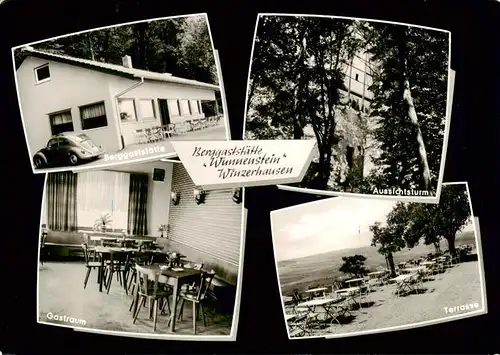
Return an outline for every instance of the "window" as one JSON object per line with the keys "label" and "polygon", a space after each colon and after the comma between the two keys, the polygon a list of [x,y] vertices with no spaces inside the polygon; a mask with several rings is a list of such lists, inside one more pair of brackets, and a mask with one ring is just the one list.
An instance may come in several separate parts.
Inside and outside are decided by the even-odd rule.
{"label": "window", "polygon": [[156,119],[153,100],[148,99],[142,100],[140,100],[140,108],[142,120],[154,120]]}
{"label": "window", "polygon": [[80,107],[80,115],[81,119],[82,129],[85,130],[103,127],[107,127],[107,120],[105,106],[104,102],[99,102],[101,103],[97,103]]}
{"label": "window", "polygon": [[50,140],[49,141],[47,145],[47,147],[52,148],[54,148],[58,146],[59,142],[59,138],[54,138]]}
{"label": "window", "polygon": [[357,72],[355,75],[355,80],[358,81],[359,81],[358,78],[359,80],[359,75]]}
{"label": "window", "polygon": [[180,110],[178,102],[178,100],[168,100],[168,105],[169,111],[171,116],[180,116]]}
{"label": "window", "polygon": [[124,122],[131,121],[135,121],[137,120],[135,103],[134,99],[131,99],[126,98],[122,99],[118,99],[118,104],[120,116],[121,121]]}
{"label": "window", "polygon": [[78,173],[77,196],[77,222],[79,227],[92,228],[97,219],[104,213],[109,213],[113,222],[112,226],[115,230],[120,229],[127,230],[128,220],[128,210],[130,179],[130,174],[126,173],[110,171],[90,171]]}
{"label": "window", "polygon": [[181,104],[182,114],[183,116],[190,115],[191,115],[190,109],[189,106],[189,101],[187,100],[181,100]]}
{"label": "window", "polygon": [[49,114],[49,118],[50,122],[52,135],[54,135],[65,132],[69,132],[74,131],[71,110],[65,110],[57,113]]}
{"label": "window", "polygon": [[36,82],[39,83],[45,82],[50,80],[50,73],[49,64],[46,64],[35,69],[35,74]]}
{"label": "window", "polygon": [[196,100],[191,100],[190,102],[191,114],[199,114],[200,112],[199,113],[198,101]]}
{"label": "window", "polygon": [[198,112],[201,113],[202,113],[202,108],[201,101],[197,101],[198,105]]}

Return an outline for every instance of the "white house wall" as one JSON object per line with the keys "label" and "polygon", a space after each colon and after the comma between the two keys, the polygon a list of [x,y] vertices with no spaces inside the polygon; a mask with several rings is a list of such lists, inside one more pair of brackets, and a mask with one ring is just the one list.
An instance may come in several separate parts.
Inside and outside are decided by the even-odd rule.
{"label": "white house wall", "polygon": [[[131,122],[121,122],[121,133],[124,139],[125,146],[129,145],[134,143],[134,132],[138,129],[152,128],[161,125],[161,119],[158,99],[175,100],[194,100],[213,101],[216,99],[214,90],[156,81],[145,81],[144,83],[127,92],[119,97],[123,99],[134,99],[136,108],[137,121]],[[135,84],[140,82],[140,79],[133,80],[119,77],[115,77],[110,83],[111,94],[113,98],[117,95],[130,88]],[[139,105],[140,99],[149,99],[153,100],[156,119],[144,121],[141,116]],[[180,123],[189,120],[203,118],[204,115],[202,111],[199,114],[189,115],[189,113],[181,112],[181,116],[175,116],[171,113],[169,107],[170,123]]]}
{"label": "white house wall", "polygon": [[[87,134],[97,144],[103,146],[106,151],[116,151],[120,148],[113,116],[114,110],[108,88],[108,81],[112,76],[98,72],[66,64],[33,57],[27,57],[16,73],[22,114],[30,151],[32,155],[38,150],[45,147],[52,134],[48,115],[54,112],[71,109],[74,132]],[[79,106],[95,103],[105,101],[108,126],[104,127],[86,130],[82,130],[80,118]],[[34,69],[49,62],[50,81],[37,84],[35,80],[35,74]]]}

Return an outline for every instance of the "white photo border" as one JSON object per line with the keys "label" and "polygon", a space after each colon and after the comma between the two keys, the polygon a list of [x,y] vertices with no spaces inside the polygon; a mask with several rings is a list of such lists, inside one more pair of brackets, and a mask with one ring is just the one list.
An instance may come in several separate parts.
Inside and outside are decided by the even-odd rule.
{"label": "white photo border", "polygon": [[41,43],[91,32],[112,28],[148,22],[169,20],[179,18],[186,18],[191,17],[204,16],[206,22],[212,48],[212,51],[216,67],[219,84],[218,85],[220,91],[223,104],[223,112],[226,136],[225,141],[230,140],[229,118],[227,112],[225,93],[223,86],[222,75],[218,53],[214,46],[210,24],[207,13],[195,13],[191,14],[179,15],[164,17],[154,18],[128,22],[105,26],[90,29],[52,37],[47,39],[39,40],[16,46],[11,48],[11,54],[16,94],[21,121],[31,167],[34,174],[40,174],[65,171],[83,171],[103,169],[109,167],[124,165],[129,164],[153,162],[163,158],[176,158],[177,154],[173,152],[160,157],[156,156],[133,159],[127,159],[122,161],[110,163],[104,163],[87,167],[86,166],[76,167],[63,167],[39,169],[35,169],[33,161],[32,154],[28,138],[23,112],[21,105],[15,60],[15,51],[21,48]]}
{"label": "white photo border", "polygon": [[[198,335],[172,334],[160,334],[138,333],[117,331],[103,330],[73,326],[42,321],[40,319],[39,301],[40,295],[39,284],[41,241],[42,226],[47,186],[48,174],[45,175],[40,214],[40,223],[38,243],[37,278],[36,322],[39,324],[67,328],[82,332],[99,334],[148,339],[170,340],[193,341],[236,341],[238,328],[241,305],[243,277],[243,269],[245,249],[247,214],[248,210],[245,207],[245,189],[242,187],[241,216],[240,250],[238,270],[238,275],[231,327],[231,331],[229,335]],[[163,161],[161,162],[168,162],[182,164],[180,161]],[[130,165],[140,164],[145,162],[138,163],[136,162]],[[80,173],[80,170],[73,173]]]}
{"label": "white photo border", "polygon": [[439,203],[439,199],[443,182],[450,128],[453,100],[453,93],[455,82],[455,72],[451,67],[451,50],[452,46],[451,31],[413,24],[398,22],[364,18],[328,15],[306,14],[278,13],[259,13],[256,20],[248,73],[243,118],[243,134],[242,138],[245,139],[248,105],[248,94],[256,39],[260,18],[268,16],[297,17],[324,18],[354,20],[401,25],[448,33],[448,76],[446,114],[443,143],[439,173],[435,196],[416,197],[392,195],[364,194],[321,190],[289,186],[280,184],[276,185],[279,189],[316,195],[331,196],[349,196],[354,197],[361,196],[365,198],[384,199],[388,199],[406,202],[414,202]]}
{"label": "white photo border", "polygon": [[[463,319],[486,314],[488,313],[483,259],[482,256],[482,247],[479,226],[479,218],[474,216],[469,186],[465,180],[461,182],[447,182],[442,185],[461,185],[465,184],[470,206],[471,218],[473,225],[478,261],[482,305],[481,309],[462,314],[454,315],[433,320],[398,326],[370,330],[336,334],[313,336],[295,337],[291,337],[289,328],[285,316],[285,310],[283,296],[281,289],[280,277],[276,252],[273,223],[273,214],[300,207],[300,206],[320,203],[326,200],[322,199],[315,201],[275,210],[270,212],[271,231],[273,244],[273,249],[278,286],[280,293],[280,298],[284,321],[289,340],[295,340],[321,338],[325,339],[351,337],[363,335],[382,333],[417,328],[432,325],[444,323],[455,320]],[[331,197],[333,198],[359,198],[361,197],[343,196]]]}

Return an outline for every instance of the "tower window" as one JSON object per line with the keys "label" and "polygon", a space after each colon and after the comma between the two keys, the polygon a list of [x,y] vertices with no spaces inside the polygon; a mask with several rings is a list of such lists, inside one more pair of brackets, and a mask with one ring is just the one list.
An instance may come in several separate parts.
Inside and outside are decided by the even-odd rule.
{"label": "tower window", "polygon": [[357,72],[355,75],[355,80],[358,81],[359,81],[359,75]]}
{"label": "tower window", "polygon": [[353,165],[354,148],[349,146],[347,148],[346,154],[346,158],[348,166],[351,169]]}

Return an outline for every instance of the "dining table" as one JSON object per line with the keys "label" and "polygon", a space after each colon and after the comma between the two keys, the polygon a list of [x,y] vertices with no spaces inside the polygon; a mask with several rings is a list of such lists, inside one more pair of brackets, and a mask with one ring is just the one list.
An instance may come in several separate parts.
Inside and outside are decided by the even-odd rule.
{"label": "dining table", "polygon": [[[150,271],[167,277],[167,284],[173,287],[172,304],[172,309],[170,315],[170,331],[175,333],[175,325],[177,317],[177,303],[180,289],[182,285],[200,281],[202,272],[201,270],[190,268],[174,267],[170,268],[165,265],[158,264],[149,265],[142,267]],[[134,305],[133,315],[135,312],[137,305]]]}

